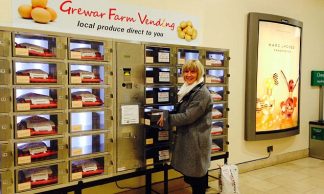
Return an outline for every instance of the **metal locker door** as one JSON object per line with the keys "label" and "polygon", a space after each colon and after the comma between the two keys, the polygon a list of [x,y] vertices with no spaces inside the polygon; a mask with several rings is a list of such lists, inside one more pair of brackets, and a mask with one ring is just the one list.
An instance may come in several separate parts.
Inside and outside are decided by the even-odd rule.
{"label": "metal locker door", "polygon": [[[135,169],[143,166],[143,137],[142,126],[140,122],[131,124],[122,124],[123,115],[122,114],[122,108],[127,110],[127,105],[138,105],[139,109],[139,113],[141,113],[141,107],[144,101],[144,46],[139,44],[123,43],[116,43],[116,52],[117,82],[117,147],[117,171]],[[142,119],[138,118],[139,122]]]}

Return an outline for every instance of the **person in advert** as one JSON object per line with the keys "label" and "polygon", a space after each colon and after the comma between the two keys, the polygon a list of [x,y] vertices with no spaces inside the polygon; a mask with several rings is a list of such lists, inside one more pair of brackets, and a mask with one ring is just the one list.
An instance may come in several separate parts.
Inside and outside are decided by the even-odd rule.
{"label": "person in advert", "polygon": [[[204,69],[199,60],[189,60],[182,68],[184,83],[181,87],[178,93],[178,103],[176,104],[174,113],[169,114],[169,121],[171,126],[176,126],[174,145],[172,149],[172,153],[171,164],[173,168],[183,174],[185,182],[191,185],[194,194],[205,194],[208,181],[207,171],[210,165],[211,141],[211,129],[212,107],[212,101],[210,93],[203,81]],[[162,115],[158,122],[161,127],[163,126],[163,117]]]}

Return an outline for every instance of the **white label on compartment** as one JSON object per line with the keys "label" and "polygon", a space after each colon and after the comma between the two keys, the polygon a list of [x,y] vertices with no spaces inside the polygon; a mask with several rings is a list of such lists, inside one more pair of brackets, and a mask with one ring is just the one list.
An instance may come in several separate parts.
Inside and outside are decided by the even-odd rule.
{"label": "white label on compartment", "polygon": [[82,148],[75,148],[71,150],[71,155],[73,156],[82,155],[83,152]]}
{"label": "white label on compartment", "polygon": [[23,157],[18,157],[18,164],[27,164],[31,163],[31,156],[21,156]]}
{"label": "white label on compartment", "polygon": [[20,111],[30,110],[30,103],[17,103],[17,110]]}
{"label": "white label on compartment", "polygon": [[118,172],[127,170],[127,168],[125,167],[121,167],[117,168],[117,170]]}
{"label": "white label on compartment", "polygon": [[146,159],[146,165],[152,165],[154,161],[153,158],[148,158],[150,159]]}
{"label": "white label on compartment", "polygon": [[149,84],[154,83],[154,78],[152,77],[147,77],[146,79],[146,83]]}
{"label": "white label on compartment", "polygon": [[82,101],[72,101],[72,108],[79,108],[83,107]]}
{"label": "white label on compartment", "polygon": [[167,131],[159,131],[158,134],[158,141],[162,141],[169,140],[169,132]]}
{"label": "white label on compartment", "polygon": [[169,58],[170,54],[169,53],[159,52],[158,53],[158,62],[164,62],[168,63],[170,61]]}
{"label": "white label on compartment", "polygon": [[17,83],[25,84],[30,83],[30,77],[28,76],[16,76]]}
{"label": "white label on compartment", "polygon": [[26,130],[17,130],[17,137],[19,138],[26,137],[30,137],[31,135],[30,130],[28,129]]}
{"label": "white label on compartment", "polygon": [[47,99],[31,99],[32,104],[36,104],[34,105],[41,104],[50,104],[50,101]]}
{"label": "white label on compartment", "polygon": [[81,131],[82,129],[82,125],[74,125],[72,126],[71,127],[71,131],[74,132]]}
{"label": "white label on compartment", "polygon": [[169,92],[158,92],[158,102],[169,102]]}
{"label": "white label on compartment", "polygon": [[82,83],[82,80],[80,76],[71,76],[71,83],[73,84],[77,84]]}
{"label": "white label on compartment", "polygon": [[159,72],[159,81],[162,82],[170,82],[170,72]]}
{"label": "white label on compartment", "polygon": [[147,62],[145,63],[153,63],[154,62],[154,58],[153,57],[149,57],[147,56],[145,61]]}
{"label": "white label on compartment", "polygon": [[185,64],[185,59],[183,58],[178,58],[178,64],[181,65]]}
{"label": "white label on compartment", "polygon": [[47,152],[47,147],[43,146],[45,147],[41,147],[31,148],[29,150],[30,154],[33,155],[41,153],[43,153]]}
{"label": "white label on compartment", "polygon": [[182,76],[180,77],[178,77],[178,83],[184,83],[184,80]]}
{"label": "white label on compartment", "polygon": [[49,178],[48,172],[46,171],[41,171],[33,174],[31,174],[31,178],[32,182],[35,182],[41,180],[48,180]]}
{"label": "white label on compartment", "polygon": [[153,104],[154,100],[153,102],[153,98],[146,98],[146,104]]}
{"label": "white label on compartment", "polygon": [[24,182],[26,183],[22,183],[18,184],[18,190],[20,191],[27,190],[31,189],[31,182]]}
{"label": "white label on compartment", "polygon": [[146,145],[150,145],[154,143],[154,142],[153,138],[148,138],[150,139],[146,139]]}
{"label": "white label on compartment", "polygon": [[81,52],[70,51],[71,58],[74,59],[81,59]]}
{"label": "white label on compartment", "polygon": [[169,159],[169,150],[163,150],[159,151],[159,160],[165,160]]}
{"label": "white label on compartment", "polygon": [[75,172],[77,173],[72,173],[71,179],[74,180],[83,178],[82,177],[82,172]]}
{"label": "white label on compartment", "polygon": [[29,56],[29,52],[28,48],[16,48],[15,51],[16,51],[16,55],[18,55]]}
{"label": "white label on compartment", "polygon": [[97,164],[94,162],[87,162],[83,164],[82,165],[82,171],[85,172],[91,171],[95,171],[99,168],[97,168]]}
{"label": "white label on compartment", "polygon": [[144,122],[145,125],[151,125],[150,119],[145,119]]}

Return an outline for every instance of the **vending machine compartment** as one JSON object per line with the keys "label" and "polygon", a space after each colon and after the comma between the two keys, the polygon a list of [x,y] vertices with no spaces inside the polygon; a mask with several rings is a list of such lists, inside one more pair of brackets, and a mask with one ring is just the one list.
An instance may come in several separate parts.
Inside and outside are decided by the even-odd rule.
{"label": "vending machine compartment", "polygon": [[207,86],[208,90],[210,91],[213,102],[216,103],[222,101],[227,101],[228,99],[228,97],[229,91],[228,91],[226,86]]}
{"label": "vending machine compartment", "polygon": [[224,66],[224,61],[225,57],[223,52],[211,51],[206,51],[206,63],[205,65],[207,66],[220,67]]}
{"label": "vending machine compartment", "polygon": [[225,122],[221,120],[219,121],[213,121],[212,123],[211,134],[212,136],[216,136],[223,135],[226,131],[225,132],[226,128],[226,123],[223,123]]}
{"label": "vending machine compartment", "polygon": [[73,108],[84,108],[101,107],[105,106],[106,107],[110,106],[111,102],[110,93],[109,88],[105,87],[80,87],[78,88],[72,87],[69,89],[70,103],[70,107]]}
{"label": "vending machine compartment", "polygon": [[61,109],[65,108],[66,97],[66,93],[64,89],[62,88],[55,87],[47,88],[35,88],[37,87],[30,88],[16,87],[18,88],[14,88],[14,96],[16,100],[15,105],[15,111],[26,111],[44,109]]}
{"label": "vending machine compartment", "polygon": [[199,60],[201,55],[200,54],[199,50],[187,49],[183,48],[179,48],[177,54],[177,65],[183,65],[189,60]]}
{"label": "vending machine compartment", "polygon": [[40,137],[44,136],[48,137],[49,136],[58,135],[62,134],[66,127],[66,123],[67,119],[64,113],[47,113],[41,112],[43,113],[35,114],[23,114],[14,116],[15,121],[15,137],[19,139],[21,138]]}
{"label": "vending machine compartment", "polygon": [[13,172],[10,170],[0,170],[0,193],[3,194],[10,194],[14,193],[14,187]]}
{"label": "vending machine compartment", "polygon": [[13,166],[13,153],[12,146],[10,144],[6,143],[0,143],[0,169],[4,169],[9,168]]}
{"label": "vending machine compartment", "polygon": [[212,119],[217,119],[226,118],[227,116],[227,109],[226,104],[222,103],[217,103],[219,104],[213,104],[212,113]]}
{"label": "vending machine compartment", "polygon": [[155,86],[147,86],[145,89],[145,103],[149,105],[152,104],[170,104],[174,103],[176,99],[176,91],[175,93],[176,88],[175,87],[167,86],[163,86],[159,87]]}
{"label": "vending machine compartment", "polygon": [[10,116],[8,115],[0,115],[0,141],[7,141],[13,138],[12,135],[12,120]]}
{"label": "vending machine compartment", "polygon": [[170,67],[146,67],[145,75],[146,79],[146,84],[171,84],[173,77],[172,72]]}
{"label": "vending machine compartment", "polygon": [[[11,61],[6,59],[0,59],[0,85],[8,85],[8,83],[11,83],[12,75],[11,76],[12,68]],[[0,51],[1,49],[1,39],[0,41]],[[1,37],[1,33],[0,31],[0,35]]]}
{"label": "vending machine compartment", "polygon": [[159,145],[170,141],[170,132],[169,130],[165,130],[161,128],[159,128],[146,126],[144,127],[145,133],[145,146],[147,147],[151,147]]}
{"label": "vending machine compartment", "polygon": [[212,139],[211,152],[212,156],[214,154],[220,153],[218,152],[223,152],[224,150],[224,143],[225,143],[223,138],[215,138],[217,139]]}
{"label": "vending machine compartment", "polygon": [[91,64],[75,64],[70,63],[69,68],[69,83],[72,84],[107,84],[108,79],[108,75],[107,69],[104,64],[97,64],[99,65]]}
{"label": "vending machine compartment", "polygon": [[103,61],[110,61],[110,50],[108,46],[109,46],[107,42],[98,41],[94,40],[83,40],[70,38],[69,41],[69,59],[76,60],[82,60]]}
{"label": "vending machine compartment", "polygon": [[156,165],[160,165],[169,161],[170,159],[170,147],[168,144],[164,144],[166,145],[162,145],[148,148],[145,149],[145,158],[146,166]]}
{"label": "vending machine compartment", "polygon": [[221,69],[206,69],[206,72],[205,83],[210,84],[220,84],[227,83],[226,80],[226,73],[225,71],[227,70]]}
{"label": "vending machine compartment", "polygon": [[99,156],[101,157],[87,158],[76,160],[74,160],[70,161],[70,180],[73,181],[82,179],[95,176],[107,174],[107,167],[110,162],[107,156]]}
{"label": "vending machine compartment", "polygon": [[112,140],[109,133],[101,133],[97,134],[81,135],[75,136],[71,136],[70,139],[70,155],[71,157],[87,155],[98,153],[101,153],[110,152],[112,147]]}
{"label": "vending machine compartment", "polygon": [[97,131],[102,130],[111,131],[113,126],[112,115],[111,110],[106,109],[104,110],[100,110],[94,111],[96,110],[90,111],[74,111],[69,113],[70,128],[70,132],[73,133],[78,132]]}
{"label": "vending machine compartment", "polygon": [[66,163],[62,162],[60,163],[56,163],[50,164],[34,167],[25,168],[17,169],[15,174],[16,178],[16,192],[23,192],[48,186],[54,185],[61,184],[66,182],[67,174],[67,168]]}
{"label": "vending machine compartment", "polygon": [[170,63],[170,51],[171,49],[167,47],[148,46],[147,46],[145,48],[145,62],[146,64],[157,63]]}
{"label": "vending machine compartment", "polygon": [[66,144],[62,138],[58,138],[56,139],[34,140],[27,140],[20,142],[15,143],[16,153],[16,164],[19,165],[32,164],[47,161],[58,159],[63,159],[65,158],[67,154],[66,149]]}
{"label": "vending machine compartment", "polygon": [[65,58],[65,48],[66,42],[64,38],[62,37],[58,37],[43,35],[28,34],[20,33],[13,33],[13,41],[15,45],[13,49],[13,55],[16,56],[26,57],[49,58],[58,58],[60,59]]}
{"label": "vending machine compartment", "polygon": [[14,75],[14,84],[28,84],[26,85],[33,84],[64,84],[65,82],[65,71],[66,71],[64,63],[52,62],[44,62],[38,61],[40,62],[32,61],[15,61],[17,60],[13,61]]}
{"label": "vending machine compartment", "polygon": [[[144,110],[144,124],[148,127],[156,128],[160,128],[166,130],[170,129],[169,128],[168,125],[169,125],[168,121],[168,117],[169,113],[168,110],[162,109],[156,109],[148,107],[147,106]],[[164,124],[163,127],[160,127],[157,122],[161,117],[162,115],[163,117]]]}
{"label": "vending machine compartment", "polygon": [[11,55],[11,51],[10,53],[11,47],[11,32],[1,31],[0,32],[0,57],[7,57]]}

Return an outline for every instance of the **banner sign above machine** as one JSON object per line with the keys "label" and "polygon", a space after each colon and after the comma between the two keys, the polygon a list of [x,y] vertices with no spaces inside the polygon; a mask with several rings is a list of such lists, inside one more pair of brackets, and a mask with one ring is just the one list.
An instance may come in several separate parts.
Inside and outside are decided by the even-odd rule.
{"label": "banner sign above machine", "polygon": [[183,15],[161,10],[154,10],[149,8],[120,4],[110,1],[69,0],[53,0],[49,1],[45,0],[12,0],[13,16],[13,27],[57,32],[70,33],[120,39],[150,42],[164,43],[197,46],[201,43],[200,19],[195,16]]}

